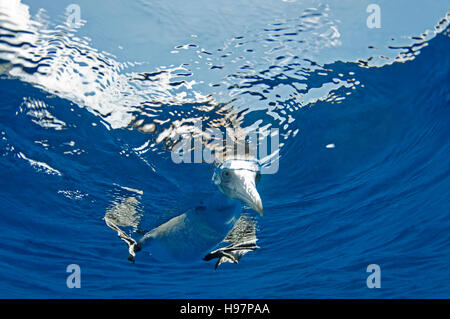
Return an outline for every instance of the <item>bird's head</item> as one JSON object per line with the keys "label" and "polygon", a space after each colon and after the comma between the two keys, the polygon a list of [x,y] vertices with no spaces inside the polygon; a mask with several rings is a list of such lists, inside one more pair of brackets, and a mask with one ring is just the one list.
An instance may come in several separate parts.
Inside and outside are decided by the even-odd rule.
{"label": "bird's head", "polygon": [[261,176],[259,164],[254,160],[233,159],[229,159],[217,166],[212,179],[222,193],[231,198],[238,199],[248,205],[262,216],[263,213],[263,208],[260,196],[256,188]]}

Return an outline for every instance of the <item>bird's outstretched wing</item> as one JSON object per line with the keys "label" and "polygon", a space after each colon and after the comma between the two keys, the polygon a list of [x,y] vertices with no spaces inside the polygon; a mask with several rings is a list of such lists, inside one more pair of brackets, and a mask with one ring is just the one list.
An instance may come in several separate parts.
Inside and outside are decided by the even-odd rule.
{"label": "bird's outstretched wing", "polygon": [[217,258],[215,269],[217,269],[223,262],[237,263],[247,253],[255,250],[259,248],[256,244],[257,239],[256,234],[256,224],[254,220],[244,215],[238,220],[233,228],[222,242],[232,243],[230,245],[217,249],[207,254],[203,259],[207,261]]}
{"label": "bird's outstretched wing", "polygon": [[106,225],[117,232],[119,238],[126,242],[128,246],[129,253],[128,260],[129,260],[134,263],[136,252],[140,250],[139,244],[132,237],[128,235],[121,229],[107,216],[104,218]]}

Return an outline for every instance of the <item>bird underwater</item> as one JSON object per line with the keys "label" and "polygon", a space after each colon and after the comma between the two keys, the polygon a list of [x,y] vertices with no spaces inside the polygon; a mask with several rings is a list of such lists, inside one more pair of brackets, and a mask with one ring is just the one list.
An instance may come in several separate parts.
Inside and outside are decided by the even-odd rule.
{"label": "bird underwater", "polygon": [[[104,219],[108,227],[116,231],[119,238],[126,242],[129,254],[128,259],[134,263],[138,251],[147,250],[156,260],[181,262],[203,258],[206,262],[217,258],[215,269],[224,262],[237,263],[246,253],[257,249],[256,227],[253,219],[243,213],[243,204],[263,216],[263,207],[261,198],[256,187],[261,177],[261,167],[259,161],[248,153],[248,147],[246,143],[246,153],[243,157],[235,154],[214,162],[215,168],[211,180],[215,188],[215,192],[203,200],[201,205],[191,208],[146,232],[137,240],[124,232],[111,211],[105,215]],[[224,247],[223,243],[231,243]],[[232,148],[236,150],[236,145]]]}
{"label": "bird underwater", "polygon": [[[254,220],[243,214],[242,204],[248,205],[252,209],[262,215],[263,209],[262,202],[256,187],[261,177],[260,164],[256,157],[251,156],[246,149],[244,156],[217,156],[212,182],[216,189],[214,193],[204,198],[204,203],[186,210],[149,231],[143,231],[133,218],[133,198],[126,199],[116,207],[107,211],[104,217],[106,225],[117,232],[118,236],[127,243],[130,261],[134,262],[137,252],[146,249],[157,259],[185,261],[199,257],[207,261],[218,258],[216,268],[223,262],[237,263],[246,253],[257,249],[255,232],[256,228]],[[48,60],[53,63],[46,74],[37,72],[36,78],[25,72],[24,80],[37,85],[44,79],[46,90],[85,106],[91,111],[111,119],[105,122],[108,127],[136,129],[143,133],[153,134],[158,130],[162,131],[155,140],[155,144],[170,145],[168,141],[176,130],[184,131],[191,122],[201,119],[211,128],[229,129],[231,125],[236,129],[240,138],[235,139],[233,147],[245,141],[240,124],[244,113],[228,107],[236,98],[224,103],[215,103],[209,95],[195,94],[194,100],[171,95],[169,90],[173,87],[165,88],[171,98],[167,99],[155,100],[140,97],[132,102],[133,110],[117,116],[129,103],[124,103],[125,95],[120,95],[120,100],[108,100],[115,95],[104,88],[114,88],[114,94],[116,87],[102,82],[94,100],[106,99],[104,105],[113,106],[118,112],[99,112],[91,106],[92,101],[88,101],[93,94],[74,95],[77,91],[73,89],[74,84],[68,80],[58,80],[61,74],[54,75],[51,70],[73,70],[68,65],[79,64],[74,60],[81,59],[87,65],[96,61],[103,67],[100,73],[103,78],[120,78],[119,84],[143,81],[155,82],[150,89],[165,83],[168,71],[153,73],[138,73],[119,77],[114,69],[103,66],[104,59],[115,65],[112,60],[96,54],[97,50],[92,49],[90,53],[95,59],[89,55],[85,57],[77,47],[60,46],[54,48],[50,46],[53,58]],[[54,42],[51,33],[42,35],[29,20],[28,9],[20,4],[20,10],[11,10],[13,16],[19,15],[18,21],[29,21],[22,26],[31,29],[20,33],[36,35],[26,41],[41,40],[29,46],[36,52],[46,52],[48,43]],[[147,119],[154,116],[152,106],[178,107],[178,115],[184,114],[183,118],[172,119],[168,118],[146,123]],[[6,74],[15,69],[15,64],[7,62],[0,65],[0,75]],[[143,236],[137,240],[123,230],[123,227],[132,226],[138,229],[133,233]],[[53,54],[53,50],[68,50],[63,54]],[[78,79],[78,70],[77,76],[67,75],[70,80]],[[169,116],[174,113],[169,110],[164,116]],[[189,108],[184,113],[179,107]],[[124,108],[116,108],[117,104],[124,105]],[[100,70],[97,66],[88,70]],[[158,74],[165,74],[159,80]],[[230,245],[222,247],[223,242]],[[103,72],[108,72],[108,76],[104,76]],[[164,130],[166,124],[171,127]],[[57,86],[51,88],[50,83]],[[26,13],[24,17],[19,16]]]}

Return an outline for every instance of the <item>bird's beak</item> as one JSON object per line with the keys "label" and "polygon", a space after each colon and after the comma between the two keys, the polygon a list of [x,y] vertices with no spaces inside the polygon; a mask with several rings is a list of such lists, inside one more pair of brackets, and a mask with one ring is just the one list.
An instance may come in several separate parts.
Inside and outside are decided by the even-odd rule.
{"label": "bird's beak", "polygon": [[263,214],[263,207],[261,199],[259,194],[256,188],[255,176],[255,172],[245,170],[235,171],[236,178],[237,176],[235,187],[235,198],[239,199],[248,205],[262,216]]}

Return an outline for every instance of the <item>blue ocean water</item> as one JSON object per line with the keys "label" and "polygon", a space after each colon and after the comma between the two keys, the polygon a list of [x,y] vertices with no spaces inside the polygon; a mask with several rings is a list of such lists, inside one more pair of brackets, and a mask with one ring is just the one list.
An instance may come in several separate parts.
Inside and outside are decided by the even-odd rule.
{"label": "blue ocean water", "polygon": [[[302,3],[278,1],[238,2],[232,5],[216,2],[173,3],[138,1],[128,6],[115,2],[78,1],[82,20],[76,27],[65,22],[71,12],[65,11],[69,1],[0,1],[0,217],[0,298],[448,298],[450,294],[450,113],[449,6],[446,1],[406,6],[381,1],[382,26],[379,30],[366,27],[368,2],[306,1]],[[245,126],[280,127],[279,171],[275,174],[263,175],[258,187],[264,206],[264,217],[246,210],[256,220],[259,249],[244,256],[238,264],[224,263],[215,271],[213,262],[198,261],[174,263],[155,260],[147,251],[138,256],[134,265],[127,260],[127,247],[103,221],[105,214],[123,205],[144,217],[149,228],[159,225],[215,191],[211,182],[211,164],[174,163],[167,148],[171,141],[163,136],[175,122],[199,116],[214,124],[226,116],[213,107],[219,103],[231,103]],[[66,267],[75,263],[81,268],[81,288],[68,289]],[[369,264],[379,264],[381,271],[381,288],[368,289],[366,282]]]}

